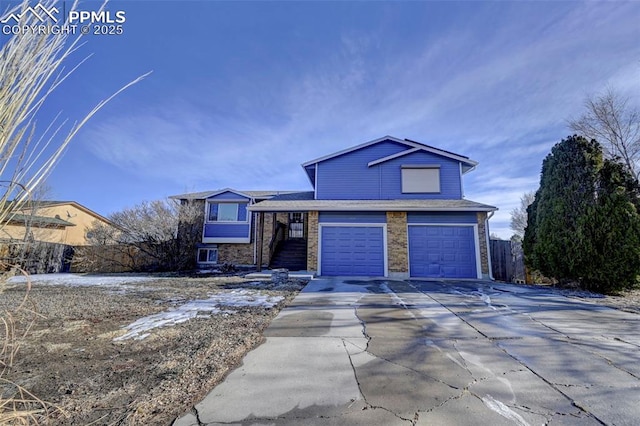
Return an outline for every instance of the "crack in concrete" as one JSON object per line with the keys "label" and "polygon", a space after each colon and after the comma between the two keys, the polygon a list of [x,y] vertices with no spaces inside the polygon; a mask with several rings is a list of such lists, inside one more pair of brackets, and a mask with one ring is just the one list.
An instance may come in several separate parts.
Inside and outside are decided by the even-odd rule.
{"label": "crack in concrete", "polygon": [[[604,426],[606,423],[604,422],[592,413],[585,407],[580,406],[573,398],[566,394],[553,383],[549,381],[522,361],[516,356],[512,354],[492,340],[484,333],[477,328],[460,315],[449,308],[435,298],[419,289],[415,285],[411,284],[412,287],[418,292],[428,297],[444,308],[481,335],[493,343],[493,345],[517,362],[537,377],[566,398],[574,406]],[[565,336],[560,331],[556,330],[540,321],[533,318],[527,314],[523,314],[528,316],[533,321],[559,334]],[[571,337],[567,336],[566,335],[567,343],[570,343]],[[477,397],[474,393],[473,395]]]}
{"label": "crack in concrete", "polygon": [[[391,364],[408,370],[442,384],[456,390],[460,389],[459,388],[437,378],[424,373],[407,366],[398,363],[374,353],[369,350],[369,345],[373,338],[366,333],[366,321],[361,318],[358,314],[358,309],[359,305],[354,305],[354,313],[356,317],[359,320],[363,327],[363,334],[367,341],[367,345],[363,351],[375,358],[382,360]],[[413,318],[417,321],[416,316],[412,314]],[[406,307],[406,304],[402,303],[402,306]]]}
{"label": "crack in concrete", "polygon": [[362,386],[358,376],[357,370],[353,362],[353,360],[346,345],[346,340],[343,338],[342,340],[344,349],[347,354],[353,373],[355,380],[359,390],[361,396],[366,405],[366,409],[380,409],[385,411],[391,414],[395,417],[403,421],[411,422],[412,426],[416,424],[417,419],[413,420],[404,418],[399,415],[391,410],[381,406],[376,406],[370,403],[367,398],[362,389]]}
{"label": "crack in concrete", "polygon": [[192,412],[196,419],[198,426],[206,426],[205,423],[202,422],[200,418],[199,413],[195,405],[192,408]]}
{"label": "crack in concrete", "polygon": [[[577,338],[570,336],[548,325],[542,321],[534,318],[527,313],[521,313],[532,321],[558,334],[563,337],[563,339],[553,338],[547,340],[560,340],[583,352],[596,356],[604,360],[613,367],[631,376],[636,379],[640,380],[640,376],[618,365],[613,361],[604,355],[586,348],[584,346],[592,341],[589,340]],[[622,342],[629,345],[638,347],[639,346],[616,337],[608,337],[604,335],[599,336],[605,339],[610,339]]]}

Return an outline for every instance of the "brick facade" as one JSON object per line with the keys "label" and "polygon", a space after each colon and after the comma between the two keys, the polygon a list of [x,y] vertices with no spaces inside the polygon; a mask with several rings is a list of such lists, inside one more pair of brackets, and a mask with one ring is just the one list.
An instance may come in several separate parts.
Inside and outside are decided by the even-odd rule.
{"label": "brick facade", "polygon": [[235,265],[250,265],[254,264],[254,249],[253,251],[254,244],[241,244],[224,243],[220,244],[216,244],[218,251],[218,263],[231,263]]}
{"label": "brick facade", "polygon": [[479,247],[480,251],[481,267],[481,272],[483,277],[489,277],[489,265],[488,261],[489,251],[487,246],[486,229],[486,224],[487,212],[478,212],[477,215],[478,231]]}
{"label": "brick facade", "polygon": [[407,212],[386,212],[387,222],[387,235],[388,257],[388,268],[389,274],[400,273],[407,274],[408,262],[408,249],[407,226]]}
{"label": "brick facade", "polygon": [[258,247],[262,247],[262,266],[268,266],[270,261],[269,256],[269,246],[272,236],[272,231],[274,226],[273,215],[272,213],[264,213],[260,212],[256,214],[255,226],[259,226],[260,216],[263,215],[263,222],[262,235],[258,235],[258,242],[257,240]]}
{"label": "brick facade", "polygon": [[318,263],[318,211],[311,211],[308,213],[307,252],[307,270],[312,271],[316,271]]}

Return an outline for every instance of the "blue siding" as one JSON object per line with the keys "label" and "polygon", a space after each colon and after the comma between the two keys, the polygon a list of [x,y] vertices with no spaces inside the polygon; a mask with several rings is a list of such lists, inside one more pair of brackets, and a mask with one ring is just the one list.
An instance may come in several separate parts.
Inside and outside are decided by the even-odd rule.
{"label": "blue siding", "polygon": [[382,226],[368,227],[336,226],[323,226],[321,233],[321,275],[326,276],[384,276],[384,263],[383,230]]}
{"label": "blue siding", "polygon": [[319,222],[322,223],[386,223],[386,212],[327,212],[321,211],[319,214]]}
{"label": "blue siding", "polygon": [[477,223],[477,218],[475,212],[420,212],[407,212],[407,222],[410,224],[441,224],[464,223],[474,224]]}
{"label": "blue siding", "polygon": [[[369,167],[367,163],[408,150],[411,147],[390,141],[384,141],[379,143],[320,162],[317,166],[316,199],[462,199],[462,193],[460,175],[460,163],[455,160],[424,151],[420,151],[410,154]],[[401,182],[401,166],[411,164],[440,165],[440,193],[416,194],[403,194]]]}
{"label": "blue siding", "polygon": [[224,192],[208,198],[207,200],[210,201],[232,200],[237,200],[235,201],[243,200],[247,200],[247,203],[250,199],[250,198],[236,194],[232,192],[228,191]]}
{"label": "blue siding", "polygon": [[380,199],[381,190],[380,186],[379,169],[375,167],[368,168],[367,164],[372,161],[410,149],[408,146],[391,141],[385,141],[336,157],[325,160],[317,165],[317,172],[316,193],[317,199]]}
{"label": "blue siding", "polygon": [[[460,172],[460,163],[455,160],[437,155],[429,152],[419,151],[373,166],[373,168],[380,168],[381,194],[381,199],[462,199],[462,190]],[[417,193],[402,194],[401,169],[401,165],[440,165],[440,193],[427,193],[423,194]]]}
{"label": "blue siding", "polygon": [[248,223],[235,224],[225,223],[220,224],[214,223],[208,223],[204,225],[204,238],[246,238],[250,236],[250,224]]}
{"label": "blue siding", "polygon": [[474,228],[470,226],[409,226],[408,238],[409,244],[410,277],[439,278],[477,278],[475,241],[474,236]]}

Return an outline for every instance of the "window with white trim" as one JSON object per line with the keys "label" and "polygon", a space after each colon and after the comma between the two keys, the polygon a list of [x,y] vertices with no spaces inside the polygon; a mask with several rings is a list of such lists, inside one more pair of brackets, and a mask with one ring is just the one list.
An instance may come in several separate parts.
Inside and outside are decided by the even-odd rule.
{"label": "window with white trim", "polygon": [[207,216],[208,222],[247,222],[247,203],[208,203],[208,214]]}
{"label": "window with white trim", "polygon": [[217,263],[218,259],[218,248],[199,248],[198,251],[198,263],[209,263],[213,264]]}
{"label": "window with white trim", "polygon": [[440,169],[439,165],[401,165],[402,189],[402,193],[440,193]]}

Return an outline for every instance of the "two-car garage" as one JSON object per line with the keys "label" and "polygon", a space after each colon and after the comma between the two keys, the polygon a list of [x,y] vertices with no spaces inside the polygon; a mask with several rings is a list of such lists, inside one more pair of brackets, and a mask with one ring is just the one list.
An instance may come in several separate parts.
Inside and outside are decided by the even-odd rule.
{"label": "two-car garage", "polygon": [[480,278],[479,266],[477,225],[469,223],[414,223],[410,220],[405,228],[407,245],[393,246],[396,239],[387,237],[387,223],[319,223],[319,274],[325,276],[388,276],[388,258],[395,255],[394,250],[404,251],[409,276],[427,278]]}

